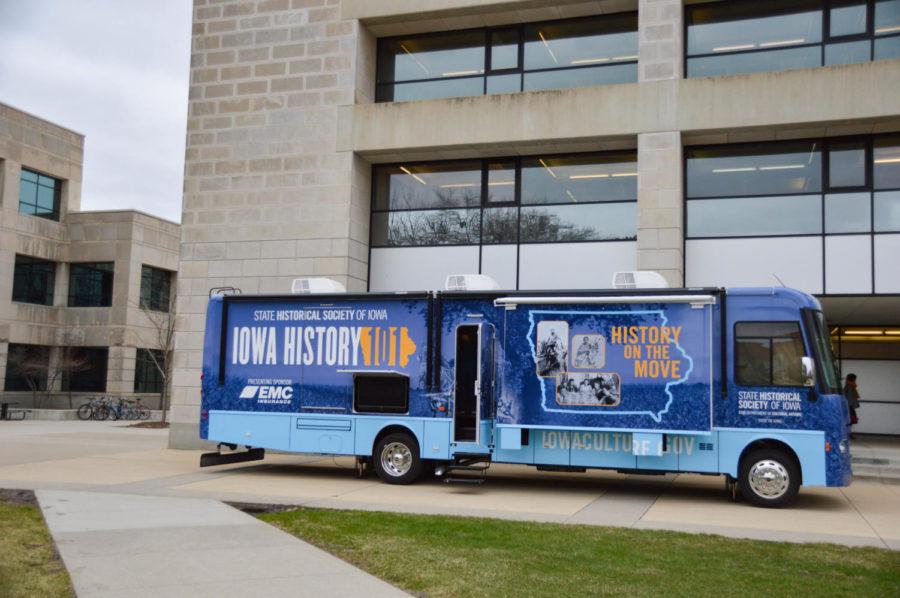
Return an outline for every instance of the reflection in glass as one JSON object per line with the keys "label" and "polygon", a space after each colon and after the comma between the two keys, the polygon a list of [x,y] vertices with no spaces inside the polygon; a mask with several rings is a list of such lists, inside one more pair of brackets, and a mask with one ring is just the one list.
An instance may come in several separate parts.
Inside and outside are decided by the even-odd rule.
{"label": "reflection in glass", "polygon": [[396,210],[465,207],[477,207],[481,202],[481,161],[377,167],[375,173],[375,210]]}
{"label": "reflection in glass", "polygon": [[515,29],[495,31],[491,33],[491,60],[490,64],[491,70],[498,70],[514,68],[518,68],[519,40],[519,31]]}
{"label": "reflection in glass", "polygon": [[862,34],[866,32],[867,8],[865,0],[833,0],[831,4],[829,32],[831,37],[835,37],[847,35]]}
{"label": "reflection in glass", "polygon": [[400,102],[446,98],[451,97],[463,97],[483,95],[484,89],[484,80],[480,77],[455,78],[457,79],[420,82],[402,83],[390,85],[379,85],[376,98],[377,102]]}
{"label": "reflection in glass", "polygon": [[825,50],[825,65],[855,64],[870,61],[871,47],[871,43],[868,39],[860,41],[826,45]]}
{"label": "reflection in glass", "polygon": [[848,233],[869,232],[871,225],[870,215],[871,211],[870,195],[867,191],[863,193],[831,194],[825,196],[825,233]]}
{"label": "reflection in glass", "polygon": [[819,0],[760,0],[755,2],[737,3],[720,3],[688,8],[688,55],[713,54],[752,50],[765,50],[795,45],[821,42],[822,22],[822,12]]}
{"label": "reflection in glass", "polygon": [[821,153],[816,142],[800,142],[796,143],[692,149],[687,149],[687,191],[689,197],[725,197],[729,196],[791,194],[817,192],[821,190]]}
{"label": "reflection in glass", "polygon": [[633,239],[636,234],[636,202],[624,202],[620,203],[605,204],[522,207],[520,217],[520,242],[556,242],[625,239]]}
{"label": "reflection in glass", "polygon": [[799,386],[803,384],[800,362],[805,353],[803,341],[798,323],[768,323],[740,322],[735,325],[735,374],[737,384],[745,386]]}
{"label": "reflection in glass", "polygon": [[851,142],[847,143],[831,143],[829,150],[829,187],[849,187],[864,186],[866,182],[866,157],[865,144],[861,142]]}
{"label": "reflection in glass", "polygon": [[590,68],[532,72],[525,72],[523,91],[536,91],[550,89],[557,89],[632,82],[637,81],[637,64],[628,64]]}
{"label": "reflection in glass", "polygon": [[874,59],[876,60],[900,58],[900,36],[892,36],[886,38],[876,39],[874,43]]}
{"label": "reflection in glass", "polygon": [[484,32],[472,31],[415,37],[404,39],[392,39],[382,40],[379,51],[378,82],[418,80],[480,74],[484,72],[485,44]]}
{"label": "reflection in glass", "polygon": [[637,198],[637,176],[636,155],[632,153],[588,156],[571,156],[522,159],[521,204],[577,203],[603,201],[617,201]]}
{"label": "reflection in glass", "polygon": [[608,64],[637,60],[637,15],[633,13],[609,17],[565,22],[545,23],[526,26],[524,34],[524,68],[528,70]]}
{"label": "reflection in glass", "polygon": [[515,202],[515,162],[489,162],[487,166],[488,184],[486,203],[490,204]]}
{"label": "reflection in glass", "polygon": [[734,198],[691,200],[687,202],[687,224],[689,237],[727,237],[772,235],[813,234],[822,233],[821,195],[801,195],[794,196]]}
{"label": "reflection in glass", "polygon": [[514,207],[506,207],[502,208],[488,208],[483,211],[482,220],[482,243],[487,244],[514,243],[517,241],[518,209]]}
{"label": "reflection in glass", "polygon": [[900,188],[900,137],[883,137],[875,139],[873,155],[873,168],[874,188],[879,189],[889,189]]}
{"label": "reflection in glass", "polygon": [[59,197],[61,181],[28,170],[23,168],[20,176],[18,212],[22,213],[55,220],[59,220]]}
{"label": "reflection in glass", "polygon": [[821,51],[820,46],[807,47],[759,52],[752,52],[688,58],[688,77],[702,77],[751,73],[769,71],[778,71],[803,68],[818,67],[821,63]]}
{"label": "reflection in glass", "polygon": [[487,77],[487,81],[486,94],[512,93],[516,93],[521,91],[521,74],[500,75],[495,75]]}
{"label": "reflection in glass", "polygon": [[900,231],[900,191],[888,191],[874,193],[874,210],[875,232],[884,232],[888,231],[895,232]]}
{"label": "reflection in glass", "polygon": [[376,213],[372,214],[372,245],[378,247],[443,245],[479,244],[480,209],[459,210],[443,210]]}
{"label": "reflection in glass", "polygon": [[874,23],[874,31],[876,35],[884,35],[896,33],[900,33],[900,0],[876,0],[875,6]]}

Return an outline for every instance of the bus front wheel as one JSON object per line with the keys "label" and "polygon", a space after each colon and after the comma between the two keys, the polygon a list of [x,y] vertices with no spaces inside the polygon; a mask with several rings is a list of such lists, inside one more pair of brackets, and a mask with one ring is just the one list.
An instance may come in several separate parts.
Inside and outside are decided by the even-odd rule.
{"label": "bus front wheel", "polygon": [[793,500],[799,489],[800,483],[800,471],[793,457],[778,449],[759,449],[751,452],[745,456],[741,463],[740,472],[740,487],[742,495],[751,503],[757,506],[775,508],[784,506]]}
{"label": "bus front wheel", "polygon": [[406,433],[391,433],[382,438],[377,444],[372,458],[372,462],[378,476],[385,482],[391,484],[404,485],[413,483],[419,476],[422,470],[422,464],[419,454],[419,446],[415,439]]}

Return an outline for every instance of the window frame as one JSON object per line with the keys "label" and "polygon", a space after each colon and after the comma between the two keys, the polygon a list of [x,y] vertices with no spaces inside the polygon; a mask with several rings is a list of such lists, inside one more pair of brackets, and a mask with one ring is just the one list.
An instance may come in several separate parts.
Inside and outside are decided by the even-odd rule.
{"label": "window frame", "polygon": [[[737,328],[739,324],[781,324],[796,325],[800,336],[800,340],[803,348],[804,356],[810,356],[802,318],[797,320],[745,320],[735,321],[732,327],[732,346],[733,350],[731,362],[734,385],[743,388],[809,388],[801,384],[797,385],[773,384],[774,372],[774,353],[772,339],[779,338],[791,338],[789,337],[776,337],[748,336],[738,337]],[[761,385],[752,385],[744,384],[739,381],[738,366],[738,338],[754,339],[761,340],[765,339],[769,340],[769,384]]]}
{"label": "window frame", "polygon": [[[98,262],[73,262],[69,263],[69,284],[67,298],[67,307],[78,308],[107,308],[112,307],[114,294],[115,276],[115,262],[111,261]],[[75,267],[88,267],[107,264],[111,266],[108,271],[98,267],[90,268],[95,271],[108,272],[110,277],[108,303],[104,303],[104,296],[98,304],[79,305],[73,302],[76,295],[74,291],[73,277],[75,277]],[[101,288],[101,294],[104,289]],[[103,284],[101,279],[101,286]]]}
{"label": "window frame", "polygon": [[[618,18],[634,17],[636,25],[635,33],[639,33],[637,11],[623,11],[613,13],[504,25],[489,27],[480,27],[377,38],[376,49],[374,95],[375,103],[392,103],[398,100],[381,100],[380,92],[383,88],[412,83],[425,83],[437,81],[453,81],[482,78],[482,94],[460,97],[475,97],[488,95],[488,79],[492,76],[519,74],[519,89],[510,93],[523,93],[525,73],[532,73],[588,69],[609,66],[632,64],[637,65],[638,59],[601,65],[591,64],[535,69],[524,69],[525,28],[546,25],[561,25],[592,21],[612,21]],[[379,68],[385,51],[384,47],[390,42],[398,40],[423,39],[438,37],[453,34],[482,32],[484,53],[483,68],[482,73],[449,77],[434,77],[402,81],[379,79]],[[493,32],[518,31],[518,67],[492,70],[491,61]],[[402,102],[423,100],[399,100]],[[448,96],[442,99],[461,96]]]}
{"label": "window frame", "polygon": [[[875,194],[879,192],[892,191],[900,191],[900,187],[876,188],[874,182],[874,147],[877,139],[899,137],[896,133],[844,136],[839,137],[715,144],[684,145],[682,164],[683,193],[685,208],[683,212],[684,240],[752,239],[763,238],[816,237],[862,235],[895,234],[900,231],[875,231]],[[820,182],[820,191],[770,194],[751,194],[732,196],[703,196],[693,197],[688,194],[688,173],[689,151],[694,150],[704,150],[720,148],[732,148],[789,145],[803,142],[816,143],[821,157]],[[725,235],[695,236],[688,233],[689,202],[742,198],[792,197],[793,196],[816,196],[820,197],[821,221],[821,231],[813,233],[796,233],[756,235]],[[856,232],[828,232],[826,218],[826,199],[831,194],[869,193],[869,230]],[[866,185],[849,187],[831,187],[830,182],[830,150],[833,145],[862,141],[865,146],[865,173]]]}
{"label": "window frame", "polygon": [[[66,347],[60,347],[60,350],[76,351],[101,352],[105,353],[105,358],[102,363],[102,370],[103,374],[101,387],[96,389],[72,389],[72,377],[76,376],[95,369],[94,366],[78,372],[63,371],[61,378],[61,392],[89,393],[107,393],[109,369],[109,346],[68,346]],[[97,370],[101,367],[97,362],[88,359],[94,363]]]}
{"label": "window frame", "polygon": [[[144,358],[141,357],[142,352],[147,354],[154,353],[159,354],[159,359],[165,360],[164,352],[158,349],[137,348],[135,355],[135,365],[134,388],[133,390],[135,394],[161,394],[165,388],[166,382],[163,378],[161,373],[152,359],[148,357]],[[139,371],[143,376],[143,372],[148,369],[153,372],[154,383],[159,385],[158,389],[146,390],[147,381],[140,378]]]}
{"label": "window frame", "polygon": [[[518,156],[493,156],[486,158],[439,160],[373,164],[371,170],[371,181],[369,244],[369,249],[483,246],[579,243],[632,242],[637,240],[637,229],[634,236],[623,238],[579,240],[545,241],[522,241],[521,236],[521,214],[523,208],[532,208],[581,205],[626,204],[637,203],[637,190],[633,199],[602,201],[562,202],[527,204],[522,204],[522,160],[550,158],[629,155],[634,157],[635,168],[637,169],[637,149],[590,152],[579,152]],[[481,198],[479,204],[469,207],[381,209],[377,207],[377,186],[374,182],[378,168],[397,168],[405,166],[440,164],[468,163],[481,160]],[[382,245],[374,243],[374,226],[371,225],[373,217],[377,214],[406,213],[441,210],[479,210],[479,233],[477,242],[409,245]],[[507,162],[515,163],[515,200],[496,203],[487,203],[488,164]],[[516,208],[516,239],[505,242],[484,242],[484,211],[496,208]]]}
{"label": "window frame", "polygon": [[[373,372],[359,372],[353,375],[353,385],[351,401],[351,409],[353,414],[390,416],[405,415],[409,415],[410,405],[410,379],[408,375],[396,373],[371,371]],[[370,379],[384,379],[391,380],[402,385],[405,392],[405,402],[403,410],[382,407],[375,409],[368,409],[360,411],[358,408],[359,396],[359,383]]]}
{"label": "window frame", "polygon": [[[54,305],[55,292],[56,288],[57,263],[51,260],[47,260],[24,254],[17,254],[14,255],[13,270],[13,280],[11,296],[11,302],[16,303],[47,306],[50,307]],[[34,279],[34,266],[38,265],[49,266],[49,283],[44,295],[44,301],[34,301],[20,297],[17,298],[16,293],[17,270],[20,264],[20,259],[28,261],[28,273],[25,275],[30,279]]]}
{"label": "window frame", "polygon": [[[8,346],[6,364],[6,373],[3,390],[5,392],[46,392],[49,381],[49,374],[50,360],[52,347],[47,345],[41,345],[29,343],[9,343]],[[48,369],[45,376],[39,382],[38,387],[34,391],[30,388],[10,388],[10,381],[16,379],[10,376],[10,372],[15,372],[14,366],[10,364],[10,357],[13,353],[13,348],[23,347],[27,350],[38,350],[45,359]],[[18,375],[24,380],[24,376]]]}
{"label": "window frame", "polygon": [[[61,222],[61,193],[64,180],[29,167],[22,166],[20,169],[19,178],[17,213],[28,216],[36,217],[51,221],[57,222]],[[30,206],[36,210],[39,206],[35,197],[35,203],[28,202],[24,202],[21,195],[22,175],[25,171],[37,176],[48,178],[54,181],[54,185],[53,189],[54,195],[54,203],[52,212],[48,214],[39,214],[35,212],[22,211],[22,205]],[[40,187],[40,180],[34,182],[26,181]]]}
{"label": "window frame", "polygon": [[[702,78],[712,76],[728,76],[753,73],[727,73],[720,75],[707,75],[692,77],[688,75],[689,59],[716,56],[728,56],[744,54],[772,52],[780,50],[820,46],[819,67],[830,66],[826,62],[826,48],[831,45],[863,41],[869,41],[869,62],[875,61],[875,40],[900,36],[900,30],[880,35],[874,32],[875,6],[878,0],[865,0],[866,10],[866,31],[862,33],[832,36],[830,32],[831,18],[831,10],[840,0],[818,0],[818,5],[821,12],[821,41],[763,49],[757,48],[718,53],[705,53],[689,55],[688,50],[688,39],[691,13],[696,10],[724,4],[721,0],[693,4],[683,3],[683,32],[684,46],[682,67],[685,78]],[[734,6],[741,5],[755,5],[758,0],[728,0],[727,4]],[[759,71],[763,72],[781,72],[779,71]]]}
{"label": "window frame", "polygon": [[[169,313],[172,301],[172,286],[173,272],[165,269],[146,264],[142,264],[141,269],[141,283],[139,295],[139,306],[143,309],[164,313]],[[165,304],[160,304],[161,298],[158,293],[154,294],[153,289],[156,284],[160,284],[164,279],[166,287],[165,300]],[[147,300],[145,302],[145,295],[144,291],[147,271],[149,274],[149,288]]]}

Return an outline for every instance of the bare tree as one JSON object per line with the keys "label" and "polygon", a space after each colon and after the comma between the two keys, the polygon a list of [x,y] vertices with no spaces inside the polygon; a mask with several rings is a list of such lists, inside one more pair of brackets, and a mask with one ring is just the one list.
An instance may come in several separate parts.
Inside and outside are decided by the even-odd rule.
{"label": "bare tree", "polygon": [[[45,347],[35,347],[22,348],[9,354],[8,363],[8,368],[15,372],[23,378],[31,391],[33,403],[36,408],[43,408],[43,401],[50,396],[56,386],[56,381],[65,376],[89,369],[93,366],[86,358],[79,354],[76,347],[66,346],[59,347],[59,357],[54,363]],[[72,408],[72,397],[69,391],[69,407]]]}
{"label": "bare tree", "polygon": [[160,393],[160,408],[162,412],[162,421],[167,421],[167,416],[169,397],[169,390],[172,368],[176,319],[174,293],[169,293],[167,297],[166,310],[152,309],[149,302],[141,301],[139,307],[151,324],[153,331],[153,346],[147,353],[150,360],[162,378],[162,387]]}

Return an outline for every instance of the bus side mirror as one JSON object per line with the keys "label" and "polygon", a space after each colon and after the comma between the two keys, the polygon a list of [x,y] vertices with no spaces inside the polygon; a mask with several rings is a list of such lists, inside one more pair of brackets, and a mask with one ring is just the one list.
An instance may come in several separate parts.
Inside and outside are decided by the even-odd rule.
{"label": "bus side mirror", "polygon": [[801,366],[803,382],[803,385],[807,387],[814,387],[816,383],[816,377],[815,364],[813,358],[808,356],[803,356],[801,359]]}

